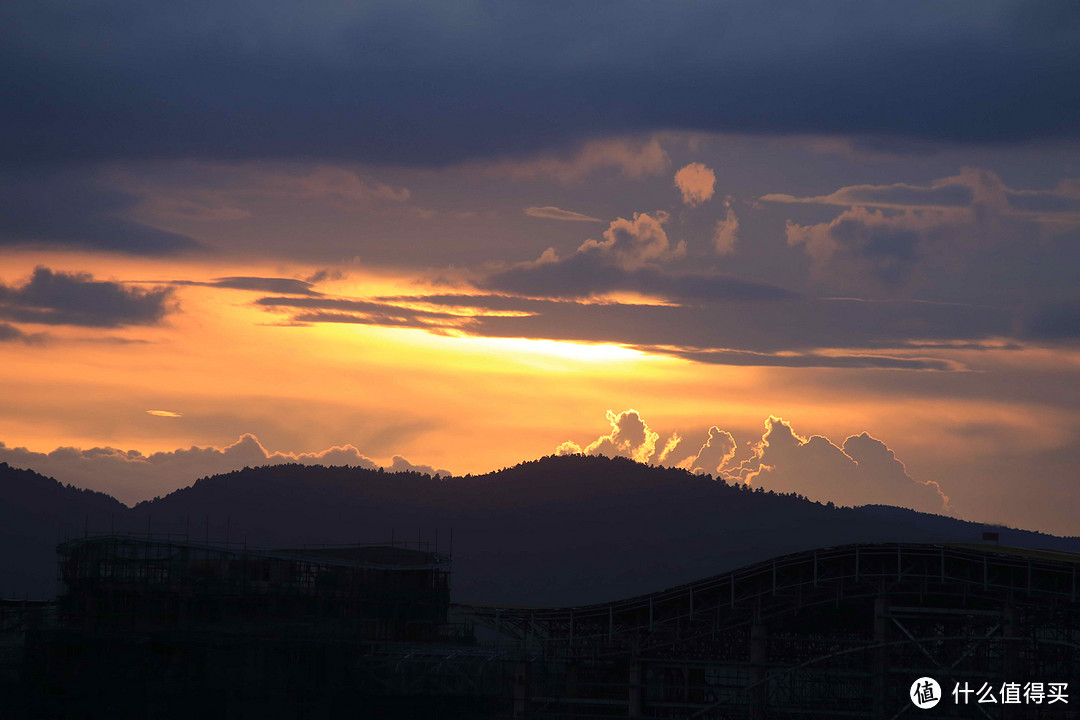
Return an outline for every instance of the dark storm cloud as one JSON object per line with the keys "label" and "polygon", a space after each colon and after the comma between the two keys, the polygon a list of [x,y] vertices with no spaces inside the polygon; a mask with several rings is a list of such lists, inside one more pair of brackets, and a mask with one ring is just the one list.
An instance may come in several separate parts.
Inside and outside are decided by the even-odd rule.
{"label": "dark storm cloud", "polygon": [[528,151],[599,135],[664,129],[914,137],[958,141],[1001,141],[1077,135],[1080,125],[1080,7],[1074,3],[1036,4],[1012,1],[805,3],[628,0],[552,6],[542,3],[324,3],[248,2],[114,3],[107,6],[56,0],[13,0],[0,7],[0,108],[0,153],[8,160],[135,157],[349,157],[376,162],[429,164]]}
{"label": "dark storm cloud", "polygon": [[45,267],[37,267],[27,284],[18,287],[0,285],[0,316],[17,322],[96,327],[117,327],[127,325],[148,325],[157,323],[173,308],[171,290],[165,287],[148,290],[127,287],[119,283],[93,280],[90,275],[55,272]]}
{"label": "dark storm cloud", "polygon": [[[117,252],[148,256],[160,256],[202,248],[201,244],[192,238],[121,218],[119,214],[133,207],[137,199],[127,194],[99,187],[92,178],[80,172],[21,171],[17,169],[0,175],[0,246],[58,247]],[[3,122],[4,110],[0,110],[0,128]]]}

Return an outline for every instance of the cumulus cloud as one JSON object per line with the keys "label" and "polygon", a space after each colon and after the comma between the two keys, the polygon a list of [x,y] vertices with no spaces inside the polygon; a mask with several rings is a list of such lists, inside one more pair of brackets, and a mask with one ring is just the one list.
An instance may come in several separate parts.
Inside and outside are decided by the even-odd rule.
{"label": "cumulus cloud", "polygon": [[662,226],[668,219],[668,214],[661,211],[652,215],[645,213],[635,213],[631,220],[619,218],[612,222],[603,235],[604,241],[587,240],[578,248],[578,253],[593,254],[607,258],[612,264],[625,270],[634,270],[663,261],[674,259],[685,254],[685,242],[681,241],[673,246]]}
{"label": "cumulus cloud", "polygon": [[529,216],[542,219],[546,219],[575,222],[602,222],[600,219],[572,211],[566,210],[553,206],[531,206],[524,209],[524,213]]}
{"label": "cumulus cloud", "polygon": [[730,471],[730,476],[743,482],[782,492],[796,492],[822,502],[829,500],[843,505],[890,504],[928,512],[950,511],[949,500],[937,483],[916,481],[908,475],[904,466],[884,443],[865,433],[847,438],[841,449],[823,436],[802,437],[796,434],[789,423],[770,415],[762,439],[752,447],[752,455]]}
{"label": "cumulus cloud", "polygon": [[681,442],[681,437],[677,431],[674,431],[655,460],[659,464],[664,463],[678,447]]}
{"label": "cumulus cloud", "polygon": [[674,184],[680,190],[684,204],[695,207],[711,199],[714,193],[715,177],[713,170],[700,163],[691,163],[680,169],[674,176]]}
{"label": "cumulus cloud", "polygon": [[118,327],[128,325],[148,325],[157,323],[176,306],[172,301],[172,289],[158,288],[146,290],[109,281],[95,281],[90,274],[55,272],[48,268],[39,266],[28,281],[20,287],[0,285],[0,316],[17,322],[96,327]]}
{"label": "cumulus cloud", "polygon": [[563,442],[556,450],[556,454],[583,454],[628,457],[638,462],[647,463],[654,453],[659,434],[652,430],[641,418],[637,411],[631,409],[617,414],[612,411],[607,411],[607,418],[611,426],[611,432],[598,438],[583,448],[572,441]]}
{"label": "cumulus cloud", "polygon": [[[631,219],[618,218],[610,223],[601,240],[586,239],[571,256],[562,257],[552,248],[546,249],[537,260],[518,264],[509,268],[496,271],[477,282],[482,287],[537,296],[587,296],[615,290],[635,290],[648,292],[654,289],[642,286],[663,284],[663,276],[658,271],[658,266],[686,255],[686,242],[671,243],[662,225],[670,218],[666,212],[658,211],[654,213],[635,213]],[[680,284],[672,281],[671,287]]]}
{"label": "cumulus cloud", "polygon": [[[22,447],[8,447],[0,441],[0,461],[21,468],[27,468],[69,484],[108,493],[129,505],[191,485],[198,478],[229,472],[241,468],[283,463],[346,465],[375,469],[380,465],[351,445],[335,446],[320,452],[306,453],[272,452],[263,447],[253,434],[244,434],[233,444],[220,448],[211,446],[182,449],[145,455],[137,451],[105,447],[89,448],[61,447],[47,453],[34,452]],[[431,474],[450,475],[445,469],[437,471],[427,465],[414,465],[401,456],[394,456],[389,469],[393,471],[409,470]]]}
{"label": "cumulus cloud", "polygon": [[731,434],[713,425],[709,430],[706,442],[702,445],[697,454],[682,461],[677,465],[696,473],[709,474],[718,474],[734,458],[737,447],[735,440]]}
{"label": "cumulus cloud", "polygon": [[[920,482],[908,475],[905,466],[884,443],[865,432],[848,437],[840,448],[823,436],[802,437],[795,433],[790,424],[775,416],[769,416],[761,439],[750,446],[750,457],[736,463],[738,445],[733,435],[717,426],[711,426],[706,439],[696,454],[674,463],[678,467],[784,493],[798,493],[821,502],[831,501],[843,505],[886,504],[938,513],[950,511],[949,499],[935,481]],[[634,409],[620,413],[606,412],[612,431],[583,447],[572,441],[565,442],[555,450],[559,455],[572,453],[627,457],[643,463],[653,460],[659,436]],[[681,439],[676,431],[655,460],[661,463],[669,459]]]}
{"label": "cumulus cloud", "polygon": [[390,472],[414,472],[433,476],[438,475],[444,478],[452,476],[452,474],[449,470],[443,469],[437,469],[432,466],[424,464],[416,464],[412,463],[402,456],[398,455],[393,455],[391,465],[386,469]]}
{"label": "cumulus cloud", "polygon": [[714,231],[712,241],[717,253],[721,255],[728,254],[734,251],[736,243],[738,239],[739,222],[733,210],[729,206],[723,219],[717,221]]}

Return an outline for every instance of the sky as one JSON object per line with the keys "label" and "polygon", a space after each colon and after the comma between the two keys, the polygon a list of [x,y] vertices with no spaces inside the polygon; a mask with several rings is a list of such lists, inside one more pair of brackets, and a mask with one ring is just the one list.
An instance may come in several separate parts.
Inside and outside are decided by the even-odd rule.
{"label": "sky", "polygon": [[120,2],[11,0],[0,12],[0,460],[135,503],[238,467],[281,461],[414,469],[444,476],[486,472],[556,452],[616,454],[839,504],[883,503],[1054,533],[1080,531],[1080,211],[1080,7],[1070,2],[555,2]]}

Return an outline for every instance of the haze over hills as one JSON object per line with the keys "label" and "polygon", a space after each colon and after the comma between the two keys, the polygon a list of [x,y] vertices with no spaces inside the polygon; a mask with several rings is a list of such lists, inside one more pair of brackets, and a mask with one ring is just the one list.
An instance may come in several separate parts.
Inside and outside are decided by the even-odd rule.
{"label": "haze over hills", "polygon": [[[979,541],[984,525],[887,506],[836,508],[796,496],[753,491],[678,469],[642,465],[626,459],[573,455],[548,457],[484,475],[441,479],[414,472],[390,473],[365,468],[280,465],[244,469],[199,480],[194,485],[130,508],[106,495],[73,488],[33,472],[0,464],[0,597],[50,597],[55,591],[55,546],[59,539],[105,530],[187,534],[193,539],[227,540],[268,547],[423,539],[454,555],[454,601],[528,605],[569,605],[607,600],[657,590],[789,552],[848,543],[896,541]],[[1062,538],[1035,532],[999,528],[1002,544],[1080,551],[1080,538]]]}

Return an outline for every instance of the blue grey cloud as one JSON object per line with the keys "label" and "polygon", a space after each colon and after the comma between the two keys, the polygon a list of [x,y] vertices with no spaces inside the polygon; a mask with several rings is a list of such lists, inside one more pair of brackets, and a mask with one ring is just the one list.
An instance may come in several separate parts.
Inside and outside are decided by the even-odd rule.
{"label": "blue grey cloud", "polygon": [[[149,256],[161,256],[202,249],[203,245],[191,237],[150,226],[124,218],[123,213],[135,205],[137,199],[125,193],[100,187],[91,176],[79,170],[69,171],[51,169],[29,170],[23,167],[11,167],[0,176],[0,248],[22,246],[49,248],[72,248]],[[0,129],[4,125],[0,109]]]}
{"label": "blue grey cloud", "polygon": [[145,290],[107,281],[95,281],[90,275],[55,272],[45,267],[37,267],[29,281],[20,286],[7,286],[0,284],[0,316],[16,322],[95,327],[117,327],[127,325],[148,325],[157,323],[174,308],[171,289],[165,288]]}
{"label": "blue grey cloud", "polygon": [[0,156],[7,160],[137,157],[350,157],[376,162],[435,164],[475,157],[519,153],[614,133],[675,129],[734,132],[817,133],[991,142],[1077,135],[1080,125],[1080,11],[1075,3],[1024,3],[1013,0],[787,3],[766,0],[657,2],[641,0],[564,4],[477,2],[407,3],[388,0],[356,4],[186,0],[169,4],[118,2],[103,6],[63,0],[10,0],[0,10],[0,108]]}

